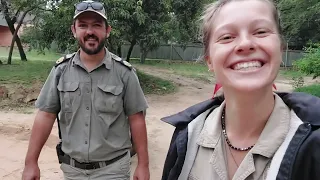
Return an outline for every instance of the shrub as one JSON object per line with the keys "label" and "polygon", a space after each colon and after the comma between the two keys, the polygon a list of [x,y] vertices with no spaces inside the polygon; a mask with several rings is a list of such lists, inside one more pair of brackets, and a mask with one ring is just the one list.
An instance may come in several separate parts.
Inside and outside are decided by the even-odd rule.
{"label": "shrub", "polygon": [[305,49],[306,53],[304,57],[302,59],[298,60],[292,64],[298,69],[298,70],[309,75],[313,75],[313,78],[320,76],[320,43],[316,43],[318,44],[312,44],[310,47],[306,48]]}

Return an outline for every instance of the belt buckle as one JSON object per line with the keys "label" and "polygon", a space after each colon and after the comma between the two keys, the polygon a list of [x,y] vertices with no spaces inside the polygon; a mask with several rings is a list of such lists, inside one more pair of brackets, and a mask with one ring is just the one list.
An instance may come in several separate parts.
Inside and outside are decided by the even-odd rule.
{"label": "belt buckle", "polygon": [[86,163],[84,165],[86,170],[87,169],[97,169],[97,166],[96,168],[95,164]]}

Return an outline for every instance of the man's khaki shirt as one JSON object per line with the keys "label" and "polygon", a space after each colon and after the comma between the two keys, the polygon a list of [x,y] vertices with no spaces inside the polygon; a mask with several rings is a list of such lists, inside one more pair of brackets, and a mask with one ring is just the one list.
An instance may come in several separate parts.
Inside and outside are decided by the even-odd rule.
{"label": "man's khaki shirt", "polygon": [[57,66],[52,69],[44,85],[36,102],[36,107],[43,111],[58,114],[60,111],[60,126],[62,137],[62,150],[76,160],[80,162],[105,161],[112,159],[128,151],[131,146],[129,122],[127,116],[146,110],[148,106],[143,92],[140,86],[138,78],[134,71],[123,64],[115,60],[107,49],[105,57],[100,65],[89,73],[80,60],[79,50],[72,59]]}

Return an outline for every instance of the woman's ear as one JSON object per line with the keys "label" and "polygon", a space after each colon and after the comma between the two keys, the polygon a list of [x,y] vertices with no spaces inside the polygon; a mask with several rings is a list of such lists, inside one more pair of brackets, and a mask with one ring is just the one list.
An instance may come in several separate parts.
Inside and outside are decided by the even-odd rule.
{"label": "woman's ear", "polygon": [[212,71],[213,73],[213,67],[209,56],[205,56],[205,59],[208,67],[208,71]]}

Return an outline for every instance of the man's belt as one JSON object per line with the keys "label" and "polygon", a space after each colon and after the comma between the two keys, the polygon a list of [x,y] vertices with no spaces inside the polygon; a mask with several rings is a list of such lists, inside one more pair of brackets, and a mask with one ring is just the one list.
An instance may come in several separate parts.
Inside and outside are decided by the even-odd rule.
{"label": "man's belt", "polygon": [[[64,155],[59,157],[59,159],[61,162],[81,169],[88,170],[96,169],[107,166],[119,160],[127,155],[127,152],[117,157],[107,161],[95,162],[89,162],[87,163],[83,162],[79,162],[73,159],[68,155],[64,154]],[[71,162],[72,159],[74,162],[74,164],[72,163]],[[105,165],[101,166],[101,163]]]}

